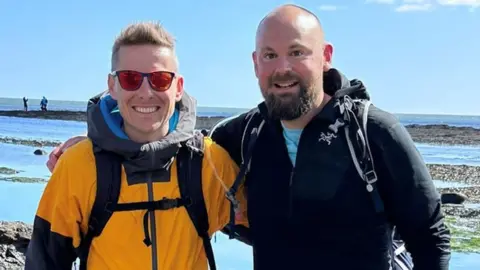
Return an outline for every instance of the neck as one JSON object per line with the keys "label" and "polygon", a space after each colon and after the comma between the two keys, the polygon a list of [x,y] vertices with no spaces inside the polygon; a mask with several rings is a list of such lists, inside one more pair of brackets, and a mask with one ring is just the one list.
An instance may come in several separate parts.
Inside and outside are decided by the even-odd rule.
{"label": "neck", "polygon": [[305,114],[296,119],[292,120],[282,120],[283,125],[287,128],[290,129],[303,129],[324,107],[330,100],[332,96],[325,94],[323,94],[323,98],[322,99],[318,99],[315,103],[312,109]]}
{"label": "neck", "polygon": [[168,134],[169,126],[168,121],[166,124],[152,132],[146,133],[139,130],[127,124],[125,124],[124,129],[125,132],[130,139],[131,140],[138,143],[150,143],[148,142],[158,141],[162,139]]}

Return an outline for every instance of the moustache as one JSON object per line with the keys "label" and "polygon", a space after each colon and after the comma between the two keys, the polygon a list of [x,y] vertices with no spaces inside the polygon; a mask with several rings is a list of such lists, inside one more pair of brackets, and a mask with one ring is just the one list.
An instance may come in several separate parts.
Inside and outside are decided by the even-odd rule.
{"label": "moustache", "polygon": [[291,72],[287,72],[282,74],[276,73],[274,74],[269,77],[269,85],[270,87],[274,85],[276,83],[282,83],[294,80],[299,81],[300,81],[300,79],[295,73]]}

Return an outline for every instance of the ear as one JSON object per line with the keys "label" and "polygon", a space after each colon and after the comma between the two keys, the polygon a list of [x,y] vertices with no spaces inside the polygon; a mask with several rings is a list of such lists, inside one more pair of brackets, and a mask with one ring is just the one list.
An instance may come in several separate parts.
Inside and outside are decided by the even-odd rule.
{"label": "ear", "polygon": [[253,52],[252,53],[252,58],[254,66],[255,75],[258,79],[258,67],[256,55],[256,51],[255,51]]}
{"label": "ear", "polygon": [[109,74],[107,79],[108,91],[111,97],[115,100],[117,100],[117,92],[115,90],[115,78],[110,74]]}
{"label": "ear", "polygon": [[177,86],[176,84],[175,100],[176,102],[180,101],[183,95],[184,91],[184,77],[179,75],[176,81]]}
{"label": "ear", "polygon": [[325,71],[329,71],[327,70],[331,69],[332,64],[333,52],[333,45],[330,43],[325,43],[323,54],[324,63],[323,66],[323,70]]}

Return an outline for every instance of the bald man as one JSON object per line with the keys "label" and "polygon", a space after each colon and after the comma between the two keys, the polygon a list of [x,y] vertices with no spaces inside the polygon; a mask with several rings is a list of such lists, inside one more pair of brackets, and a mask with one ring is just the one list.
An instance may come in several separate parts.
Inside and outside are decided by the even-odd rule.
{"label": "bald man", "polygon": [[[227,150],[241,168],[241,172],[227,196],[235,207],[235,190],[243,183],[247,188],[249,230],[234,225],[233,210],[231,225],[223,231],[253,246],[255,270],[286,269],[385,270],[392,269],[411,269],[411,262],[405,252],[394,255],[394,249],[400,250],[396,242],[392,242],[392,227],[396,228],[395,238],[401,237],[407,244],[417,270],[447,270],[450,254],[450,233],[444,224],[439,196],[423,161],[408,133],[394,116],[371,105],[369,110],[365,106],[370,97],[361,81],[348,79],[335,69],[330,68],[334,48],[326,42],[320,22],[312,12],[294,5],[284,5],[271,12],[259,24],[256,36],[256,48],[252,55],[256,74],[264,101],[251,111],[221,122],[211,132],[212,138]],[[79,139],[73,138],[52,152],[48,165],[52,170],[59,153]],[[368,136],[363,128],[362,112],[367,112],[366,124]],[[368,144],[360,137],[359,133],[368,138]]]}
{"label": "bald man", "polygon": [[[353,99],[369,100],[364,84],[357,80],[349,81],[336,70],[330,68],[333,49],[325,40],[321,25],[317,17],[309,11],[295,5],[284,5],[271,12],[259,24],[256,36],[256,48],[252,55],[256,74],[264,100],[256,109],[215,127],[212,138],[226,149],[239,164],[251,164],[246,179],[247,195],[251,238],[253,243],[255,269],[291,269],[380,270],[412,268],[408,253],[394,256],[394,249],[399,250],[398,242],[392,243],[392,226],[396,227],[396,239],[400,236],[406,243],[416,270],[448,270],[450,251],[450,234],[444,223],[440,200],[427,168],[408,133],[394,116],[371,105],[366,123],[368,134],[370,149],[376,175],[361,168],[371,163],[363,159],[357,169],[347,141],[352,142],[359,154],[364,145],[354,133],[350,136],[344,131],[347,126],[353,133],[360,129],[353,119],[365,109],[362,102],[347,102]],[[247,149],[252,140],[256,140],[254,148]]]}

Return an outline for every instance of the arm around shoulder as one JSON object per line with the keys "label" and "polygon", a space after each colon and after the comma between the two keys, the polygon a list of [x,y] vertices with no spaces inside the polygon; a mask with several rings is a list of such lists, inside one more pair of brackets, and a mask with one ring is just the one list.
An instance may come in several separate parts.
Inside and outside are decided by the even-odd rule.
{"label": "arm around shoulder", "polygon": [[[230,201],[227,199],[226,194],[230,188],[231,188],[238,173],[239,169],[235,162],[231,158],[227,152],[222,147],[208,139],[206,139],[205,162],[207,163],[204,167],[204,173],[206,172],[210,174],[211,181],[209,184],[209,195],[212,199],[212,204],[217,205],[212,209],[218,209],[218,226],[215,231],[219,230],[229,222],[230,218],[230,212],[231,208]],[[241,216],[246,216],[246,202],[243,188],[243,184],[237,192],[236,197],[240,204],[241,214],[243,215],[238,215],[237,222],[243,224],[246,222],[246,218],[241,218]]]}
{"label": "arm around shoulder", "polygon": [[373,107],[369,117],[368,136],[371,144],[377,173],[379,178],[378,183],[384,202],[388,217],[390,217],[404,241],[408,250],[412,255],[416,269],[447,270],[450,257],[450,233],[444,222],[444,216],[441,206],[441,198],[435,187],[427,167],[421,155],[406,128],[393,115]]}

